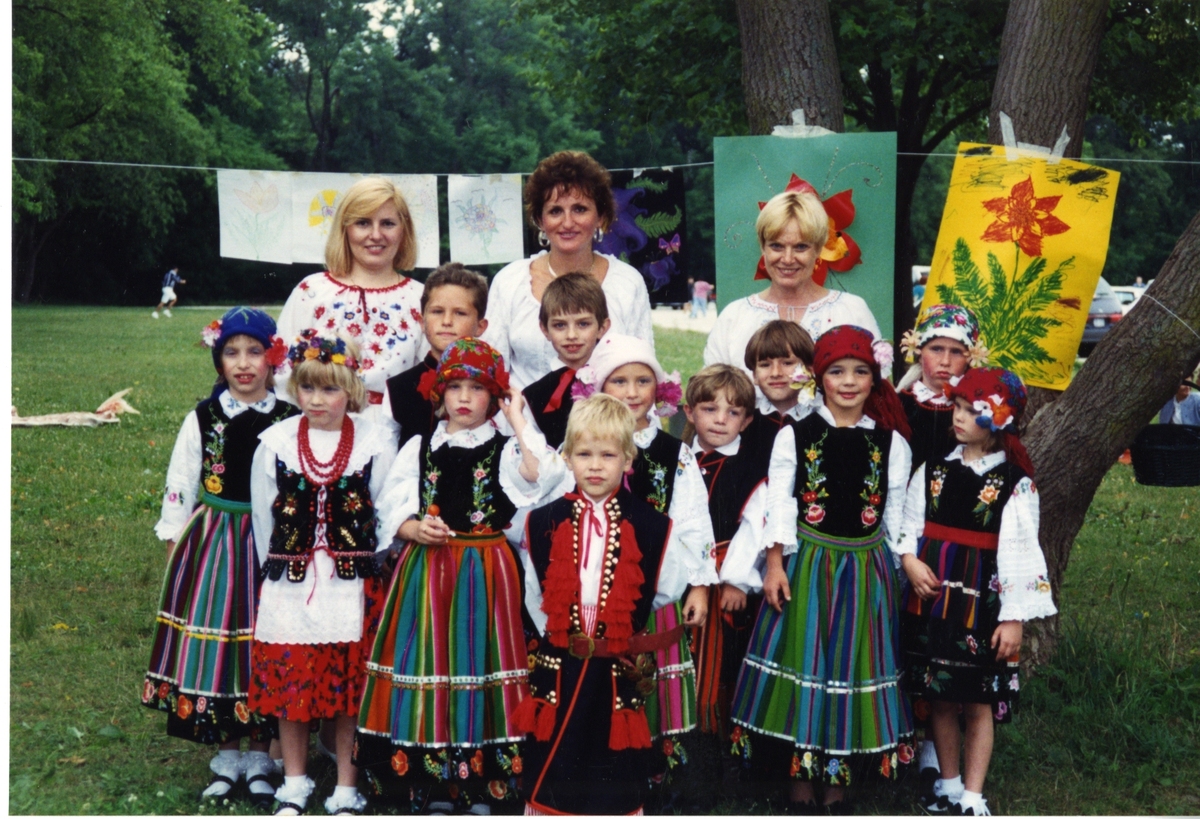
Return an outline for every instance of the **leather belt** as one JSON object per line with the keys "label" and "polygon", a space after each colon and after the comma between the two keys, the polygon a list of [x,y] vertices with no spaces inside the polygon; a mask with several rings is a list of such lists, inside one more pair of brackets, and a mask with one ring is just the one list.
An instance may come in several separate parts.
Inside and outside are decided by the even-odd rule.
{"label": "leather belt", "polygon": [[685,632],[684,625],[678,625],[666,631],[652,634],[640,633],[632,636],[627,642],[627,648],[619,652],[612,651],[610,647],[611,641],[604,638],[596,639],[581,633],[570,635],[568,642],[568,650],[571,655],[579,659],[588,659],[592,657],[605,658],[643,654],[668,648],[683,639]]}

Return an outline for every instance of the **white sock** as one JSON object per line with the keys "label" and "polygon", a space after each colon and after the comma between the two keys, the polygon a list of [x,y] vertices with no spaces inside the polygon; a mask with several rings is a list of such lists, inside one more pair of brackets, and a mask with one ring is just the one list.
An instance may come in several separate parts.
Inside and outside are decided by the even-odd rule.
{"label": "white sock", "polygon": [[[257,775],[268,776],[273,770],[273,765],[266,751],[248,751],[243,758],[243,768],[247,781],[253,776]],[[269,794],[274,793],[274,789],[269,782],[262,780],[257,780],[248,784],[250,792],[256,794]]]}
{"label": "white sock", "polygon": [[964,789],[959,800],[960,806],[964,808],[981,806],[984,802],[981,792],[971,792]]}
{"label": "white sock", "polygon": [[919,770],[931,768],[935,770],[941,770],[939,764],[934,743],[930,740],[926,740],[921,743],[920,749],[919,764]]}
{"label": "white sock", "polygon": [[368,801],[358,791],[356,786],[336,786],[334,792],[324,803],[326,812],[332,814],[344,808],[360,811],[366,807]]}
{"label": "white sock", "polygon": [[282,802],[291,802],[303,808],[306,806],[308,797],[312,792],[315,786],[312,780],[305,775],[299,776],[284,776],[284,783],[275,793],[276,799]]}
{"label": "white sock", "polygon": [[935,795],[940,796],[945,795],[953,801],[960,800],[964,792],[964,786],[960,775],[950,779],[938,779],[934,785],[934,791]]}
{"label": "white sock", "polygon": [[358,790],[356,786],[340,786],[336,786],[333,795],[334,799],[341,801],[346,801],[353,800],[358,794]]}

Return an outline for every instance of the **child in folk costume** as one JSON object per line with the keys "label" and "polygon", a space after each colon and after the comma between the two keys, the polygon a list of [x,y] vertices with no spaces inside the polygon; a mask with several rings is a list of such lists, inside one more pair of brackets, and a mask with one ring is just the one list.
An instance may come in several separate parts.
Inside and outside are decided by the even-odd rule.
{"label": "child in folk costume", "polygon": [[944,389],[951,378],[961,377],[968,367],[985,364],[986,351],[979,346],[979,325],[973,313],[965,307],[938,303],[923,310],[914,330],[906,332],[900,344],[912,366],[899,383],[897,389],[912,431],[913,471],[929,460],[941,459],[958,444],[950,428],[954,402],[945,396]]}
{"label": "child in folk costume", "polygon": [[845,793],[855,767],[872,767],[885,777],[895,777],[897,763],[911,761],[909,707],[899,687],[898,578],[889,547],[898,536],[909,473],[906,419],[890,383],[882,377],[870,331],[847,325],[829,330],[816,341],[813,369],[824,399],[817,411],[778,433],[769,473],[766,572],[763,577],[764,604],[754,630],[734,695],[735,748],[746,754],[753,734],[753,760],[776,766],[776,775],[790,778],[790,798],[796,811],[816,811],[815,786],[824,785],[823,802],[838,814],[848,809]]}
{"label": "child in folk costume", "polygon": [[365,665],[384,593],[376,573],[375,552],[392,540],[374,506],[396,453],[393,427],[352,415],[365,405],[365,388],[358,376],[357,346],[307,329],[288,352],[292,367],[289,386],[304,415],[279,423],[262,433],[254,458],[251,484],[256,542],[265,573],[253,637],[250,709],[278,717],[285,772],[285,783],[276,791],[279,815],[303,813],[315,784],[306,774],[309,722],[318,719],[334,721],[337,759],[337,788],[325,802],[327,812],[361,812],[367,801],[357,790],[357,770],[351,759],[354,727],[365,676]]}
{"label": "child in folk costume", "polygon": [[[212,394],[185,418],[172,454],[157,535],[167,542],[168,565],[163,584],[152,657],[143,687],[142,704],[168,712],[167,728],[169,735],[220,746],[210,765],[214,777],[202,797],[223,797],[243,775],[253,801],[269,804],[274,790],[266,780],[273,767],[266,752],[275,728],[274,721],[249,712],[246,702],[250,670],[250,638],[253,633],[259,569],[250,513],[250,462],[258,434],[297,410],[273,395],[272,370],[286,353],[272,317],[261,311],[237,306],[203,330],[203,341],[210,347],[219,378]],[[242,737],[249,737],[249,752],[243,757],[239,750]]]}
{"label": "child in folk costume", "polygon": [[779,429],[786,423],[800,420],[814,410],[817,402],[815,389],[811,381],[798,383],[795,377],[798,373],[811,375],[813,341],[809,333],[791,320],[771,320],[758,329],[750,339],[745,350],[744,361],[756,388],[756,406],[752,422],[743,434],[743,444],[756,450],[764,449],[769,453]]}
{"label": "child in folk costume", "polygon": [[[389,534],[399,538],[397,564],[370,662],[359,727],[358,758],[368,765],[383,760],[411,786],[414,805],[445,812],[456,808],[487,812],[488,799],[515,798],[515,779],[521,765],[517,744],[524,735],[513,726],[512,713],[527,694],[528,663],[521,611],[521,581],[518,561],[503,532],[518,508],[542,501],[567,472],[561,458],[524,419],[521,394],[510,387],[502,356],[484,342],[469,337],[447,346],[437,368],[423,378],[420,391],[437,405],[442,419],[433,433],[408,440],[396,459],[385,498]],[[503,437],[491,419],[501,410],[516,434]]]}
{"label": "child in folk costume", "polygon": [[451,262],[439,267],[427,278],[420,298],[421,326],[430,349],[418,364],[386,380],[386,395],[393,419],[400,428],[398,442],[401,447],[413,436],[432,433],[438,422],[433,403],[419,393],[419,384],[426,373],[436,370],[443,351],[459,339],[478,336],[488,327],[485,316],[488,298],[488,284],[484,277],[459,263]]}
{"label": "child in folk costume", "polygon": [[[577,399],[599,391],[619,398],[632,411],[635,423],[634,442],[639,451],[627,484],[632,493],[668,515],[688,556],[690,589],[682,603],[655,610],[651,631],[664,633],[684,627],[703,626],[708,614],[708,587],[718,583],[712,526],[708,511],[708,493],[690,447],[661,428],[658,419],[675,413],[681,396],[678,372],[667,377],[649,344],[637,338],[610,333],[599,341],[587,365],[579,370],[574,391]],[[651,731],[655,737],[663,735],[664,774],[686,760],[686,752],[676,736],[695,728],[695,668],[686,639],[680,639],[676,645],[658,652],[658,697],[648,701]]]}
{"label": "child in folk costume", "polygon": [[[910,691],[933,702],[931,725],[941,771],[932,796],[922,803],[929,813],[990,814],[982,790],[993,746],[993,722],[1010,722],[1019,695],[1018,652],[1022,638],[1022,621],[1056,614],[1043,553],[1038,542],[1039,508],[1031,461],[1015,433],[1026,402],[1026,390],[1016,375],[1002,368],[973,368],[947,385],[947,395],[954,401],[953,430],[959,444],[950,454],[921,465],[911,481],[899,549],[910,583],[902,615]],[[959,728],[960,714],[966,726],[965,742]]]}
{"label": "child in folk costume", "polygon": [[647,630],[654,611],[675,603],[688,585],[690,559],[670,519],[624,487],[622,481],[636,454],[633,418],[618,400],[601,394],[574,403],[563,448],[575,480],[575,491],[529,514],[522,553],[526,566],[526,607],[545,637],[533,657],[530,692],[514,718],[520,729],[533,735],[526,748],[523,785],[527,814],[641,814],[646,790],[645,750],[652,744],[644,703],[655,694],[655,653],[678,635]]}

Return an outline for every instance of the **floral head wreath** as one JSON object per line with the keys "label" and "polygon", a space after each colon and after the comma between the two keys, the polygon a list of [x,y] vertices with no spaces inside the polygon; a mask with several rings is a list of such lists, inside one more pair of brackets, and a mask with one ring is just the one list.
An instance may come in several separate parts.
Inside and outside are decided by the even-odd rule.
{"label": "floral head wreath", "polygon": [[202,343],[213,351],[214,365],[221,371],[220,355],[227,341],[235,335],[247,335],[259,341],[266,349],[265,355],[268,362],[274,368],[279,368],[287,357],[287,346],[277,334],[275,321],[263,311],[242,306],[229,309],[220,319],[213,320],[201,330]]}
{"label": "floral head wreath", "polygon": [[655,412],[658,417],[670,417],[676,413],[683,396],[680,373],[676,370],[668,375],[662,368],[649,344],[637,337],[609,333],[601,338],[587,364],[577,371],[571,393],[574,400],[582,400],[596,392],[602,391],[604,384],[614,371],[627,364],[640,363],[650,368],[656,380]]}
{"label": "floral head wreath", "polygon": [[962,398],[970,402],[980,414],[975,420],[978,425],[993,432],[1015,432],[1019,421],[1027,402],[1027,391],[1017,374],[1002,368],[978,367],[969,369],[963,376],[951,379],[944,390],[949,399]]}
{"label": "floral head wreath", "polygon": [[359,361],[348,352],[346,342],[341,338],[322,336],[314,329],[304,329],[298,337],[295,344],[288,350],[287,357],[292,363],[293,367],[305,361],[311,360],[342,365],[353,371],[359,370]]}
{"label": "floral head wreath", "polygon": [[436,403],[442,400],[445,387],[450,381],[462,379],[474,380],[483,385],[491,395],[498,398],[507,393],[510,388],[509,375],[502,355],[483,340],[468,337],[458,340],[444,350],[436,370],[427,371],[418,382],[418,390],[423,397]]}
{"label": "floral head wreath", "polygon": [[950,304],[936,304],[921,310],[915,328],[904,333],[900,345],[906,360],[910,364],[915,362],[921,347],[934,338],[941,337],[957,341],[967,348],[970,367],[986,366],[989,353],[988,349],[980,344],[980,329],[977,319],[968,308]]}

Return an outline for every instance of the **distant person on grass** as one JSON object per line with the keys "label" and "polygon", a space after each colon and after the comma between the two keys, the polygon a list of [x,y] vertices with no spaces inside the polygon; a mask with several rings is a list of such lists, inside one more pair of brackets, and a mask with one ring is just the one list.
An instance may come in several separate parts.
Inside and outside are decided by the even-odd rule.
{"label": "distant person on grass", "polygon": [[[297,412],[291,404],[274,399],[272,368],[286,354],[272,318],[260,311],[237,306],[203,330],[203,339],[212,348],[218,379],[212,395],[186,416],[173,450],[156,535],[167,542],[167,562],[150,665],[143,684],[142,704],[168,713],[167,732],[171,736],[220,746],[210,765],[213,777],[201,798],[223,798],[243,776],[252,802],[269,805],[275,791],[266,780],[273,767],[268,757],[268,742],[278,733],[275,719],[252,714],[248,708],[250,644],[246,638],[254,629],[260,566],[250,522],[250,464],[259,434]],[[249,737],[249,753],[241,755],[241,738]]]}
{"label": "distant person on grass", "polygon": [[1200,389],[1196,382],[1200,379],[1200,371],[1190,379],[1183,379],[1175,395],[1163,408],[1160,412],[1159,419],[1160,424],[1174,424],[1200,426],[1200,394],[1191,392],[1193,388]]}
{"label": "distant person on grass", "polygon": [[158,319],[160,310],[168,317],[172,317],[171,308],[177,303],[177,296],[174,290],[175,284],[187,284],[186,280],[180,278],[178,266],[173,266],[164,276],[162,282],[162,293],[160,302],[152,313],[153,319]]}

